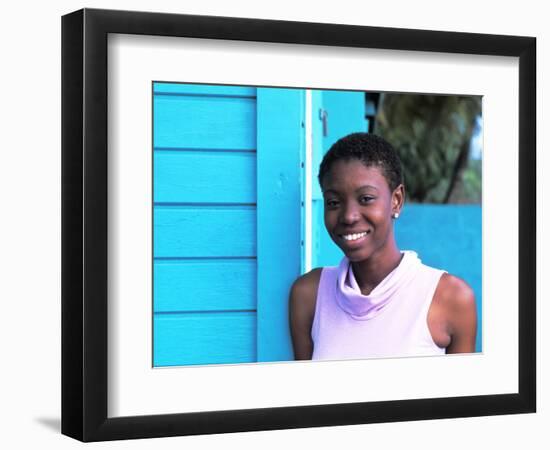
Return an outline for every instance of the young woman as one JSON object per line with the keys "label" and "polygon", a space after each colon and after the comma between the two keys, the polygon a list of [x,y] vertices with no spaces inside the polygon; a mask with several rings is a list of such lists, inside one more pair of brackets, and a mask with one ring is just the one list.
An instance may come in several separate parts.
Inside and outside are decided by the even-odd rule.
{"label": "young woman", "polygon": [[443,271],[423,265],[415,252],[398,250],[394,236],[393,221],[397,220],[403,206],[405,195],[400,161],[392,146],[380,137],[365,133],[355,133],[338,140],[326,154],[320,166],[319,179],[324,198],[324,219],[326,228],[332,239],[345,255],[339,266],[315,269],[295,280],[290,293],[290,325],[295,359],[333,359],[433,355],[447,353],[473,352],[475,348],[476,326],[476,311],[473,291],[464,281]]}

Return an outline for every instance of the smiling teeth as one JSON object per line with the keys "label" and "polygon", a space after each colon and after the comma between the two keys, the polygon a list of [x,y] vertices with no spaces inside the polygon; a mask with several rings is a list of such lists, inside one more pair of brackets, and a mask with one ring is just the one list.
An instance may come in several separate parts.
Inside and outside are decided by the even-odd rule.
{"label": "smiling teeth", "polygon": [[346,240],[349,241],[353,241],[358,239],[367,235],[367,232],[361,232],[363,233],[358,233],[346,235],[341,236]]}

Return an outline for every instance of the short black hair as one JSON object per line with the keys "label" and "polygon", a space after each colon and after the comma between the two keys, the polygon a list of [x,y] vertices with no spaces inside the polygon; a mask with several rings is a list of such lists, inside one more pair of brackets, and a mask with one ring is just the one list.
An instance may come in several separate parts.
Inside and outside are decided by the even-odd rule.
{"label": "short black hair", "polygon": [[401,162],[397,153],[391,144],[379,136],[370,133],[360,132],[356,132],[343,137],[334,143],[324,157],[320,165],[318,179],[321,186],[324,178],[336,161],[341,160],[349,161],[355,159],[360,161],[367,167],[377,167],[381,168],[384,175],[392,192],[401,184],[403,184],[403,176]]}

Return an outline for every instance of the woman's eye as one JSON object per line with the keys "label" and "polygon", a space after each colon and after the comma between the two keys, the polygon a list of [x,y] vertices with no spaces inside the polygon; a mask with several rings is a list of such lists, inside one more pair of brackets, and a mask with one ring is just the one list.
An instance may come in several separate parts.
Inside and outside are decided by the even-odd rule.
{"label": "woman's eye", "polygon": [[334,208],[338,206],[339,204],[340,203],[336,200],[328,199],[326,200],[325,201],[325,205],[330,208]]}
{"label": "woman's eye", "polygon": [[374,200],[374,197],[370,196],[361,196],[360,198],[360,202],[364,204],[367,203],[369,203]]}

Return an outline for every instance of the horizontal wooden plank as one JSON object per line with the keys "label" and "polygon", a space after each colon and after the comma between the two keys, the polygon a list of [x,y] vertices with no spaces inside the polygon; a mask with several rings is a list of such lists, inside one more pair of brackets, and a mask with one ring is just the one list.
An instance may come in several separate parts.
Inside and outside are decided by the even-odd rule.
{"label": "horizontal wooden plank", "polygon": [[256,361],[256,314],[252,312],[230,312],[220,313],[157,314],[154,317],[154,363],[155,367],[166,366],[208,364],[230,364],[250,362]]}
{"label": "horizontal wooden plank", "polygon": [[227,96],[237,96],[256,97],[256,88],[253,87],[241,86],[215,85],[203,84],[155,82],[153,85],[153,90],[155,94],[169,94],[192,95],[204,95]]}
{"label": "horizontal wooden plank", "polygon": [[256,154],[248,152],[231,152],[173,151],[154,151],[154,202],[173,202],[256,203]]}
{"label": "horizontal wooden plank", "polygon": [[227,97],[176,96],[160,95],[154,95],[154,147],[212,149],[244,149],[248,150],[256,148],[256,99]]}
{"label": "horizontal wooden plank", "polygon": [[180,311],[249,310],[256,310],[256,260],[213,260],[154,261],[154,312]]}
{"label": "horizontal wooden plank", "polygon": [[256,208],[252,206],[154,206],[154,257],[256,257]]}

